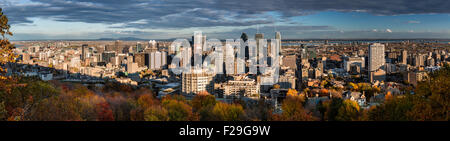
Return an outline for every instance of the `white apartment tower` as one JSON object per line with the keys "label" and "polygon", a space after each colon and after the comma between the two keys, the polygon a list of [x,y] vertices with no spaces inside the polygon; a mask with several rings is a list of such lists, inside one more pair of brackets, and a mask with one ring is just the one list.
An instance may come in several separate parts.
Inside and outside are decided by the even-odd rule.
{"label": "white apartment tower", "polygon": [[368,53],[368,67],[370,82],[374,82],[374,80],[378,80],[380,81],[384,79],[385,78],[384,67],[383,67],[385,64],[385,45],[378,43],[374,43],[370,45],[369,44]]}
{"label": "white apartment tower", "polygon": [[198,68],[194,68],[189,72],[183,72],[182,77],[182,94],[187,95],[193,95],[197,94],[202,91],[206,91],[209,93],[213,93],[214,83],[213,81],[214,73],[210,73],[213,71],[209,71],[205,69]]}

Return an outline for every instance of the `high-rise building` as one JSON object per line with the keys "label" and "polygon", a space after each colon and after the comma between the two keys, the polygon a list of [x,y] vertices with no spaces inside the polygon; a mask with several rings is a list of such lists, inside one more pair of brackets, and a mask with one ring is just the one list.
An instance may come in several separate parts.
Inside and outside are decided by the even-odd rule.
{"label": "high-rise building", "polygon": [[156,70],[162,69],[167,67],[167,53],[163,51],[164,52],[156,51],[155,52],[147,53],[145,53],[145,64],[149,69]]}
{"label": "high-rise building", "polygon": [[192,49],[193,53],[192,59],[194,66],[200,66],[203,54],[203,46],[206,42],[206,36],[201,34],[201,32],[196,32],[192,37],[193,51]]}
{"label": "high-rise building", "polygon": [[109,63],[110,62],[110,58],[111,58],[115,57],[115,53],[113,52],[103,52],[102,55],[102,61],[106,63]]}
{"label": "high-rise building", "polygon": [[142,52],[144,48],[142,44],[139,42],[137,42],[136,46],[136,50],[133,51],[136,53]]}
{"label": "high-rise building", "polygon": [[235,57],[234,58],[235,53],[234,49],[230,46],[232,45],[226,45],[225,50],[224,48],[225,54],[224,52],[225,66],[225,73],[228,74],[236,74],[236,69],[237,71],[236,66],[237,68],[236,64]]}
{"label": "high-rise building", "polygon": [[123,51],[123,46],[120,44],[122,44],[120,40],[116,40],[114,44],[114,46],[116,53],[122,53]]}
{"label": "high-rise building", "polygon": [[137,63],[139,67],[142,67],[147,66],[148,63],[146,61],[146,55],[149,55],[146,53],[136,53],[138,54],[134,54],[133,57],[135,59],[133,59],[135,63]]}
{"label": "high-rise building", "polygon": [[379,43],[375,43],[370,45],[368,50],[369,54],[368,59],[368,69],[370,82],[374,82],[376,80],[380,81],[384,81],[385,77],[384,67],[385,63],[385,45]]}
{"label": "high-rise building", "polygon": [[163,51],[161,53],[161,67],[162,69],[167,68],[167,52]]}
{"label": "high-rise building", "polygon": [[280,49],[281,47],[281,33],[280,32],[276,32],[275,39],[279,40],[278,45]]}
{"label": "high-rise building", "polygon": [[154,53],[154,62],[155,64],[154,63],[155,69],[161,69],[161,52],[158,51]]}
{"label": "high-rise building", "polygon": [[258,48],[259,46],[259,44],[260,40],[264,39],[264,34],[262,33],[257,33],[256,32],[255,37],[256,43]]}
{"label": "high-rise building", "polygon": [[425,54],[418,54],[415,56],[414,63],[416,67],[425,66]]}
{"label": "high-rise building", "polygon": [[371,71],[375,71],[379,69],[384,65],[385,65],[385,54],[384,50],[385,46],[383,44],[377,43],[375,43],[369,46],[369,66],[368,70]]}
{"label": "high-rise building", "polygon": [[407,56],[408,58],[407,50],[403,50],[402,53],[402,64],[407,64]]}
{"label": "high-rise building", "polygon": [[214,73],[210,73],[212,72],[204,69],[197,68],[193,69],[192,68],[190,72],[183,72],[182,77],[182,94],[187,95],[192,95],[197,94],[202,91],[206,91],[209,93],[213,93],[214,83],[213,81]]}
{"label": "high-rise building", "polygon": [[264,34],[262,33],[257,33],[255,34],[256,46],[257,44],[256,48],[257,46],[256,51],[256,55],[257,61],[261,64],[265,62],[259,62],[261,61],[261,57],[260,59],[261,55],[259,54],[260,50],[260,42],[263,38],[264,40]]}
{"label": "high-rise building", "polygon": [[86,58],[86,50],[88,47],[88,45],[87,44],[83,44],[82,46],[82,50],[81,59],[83,62]]}

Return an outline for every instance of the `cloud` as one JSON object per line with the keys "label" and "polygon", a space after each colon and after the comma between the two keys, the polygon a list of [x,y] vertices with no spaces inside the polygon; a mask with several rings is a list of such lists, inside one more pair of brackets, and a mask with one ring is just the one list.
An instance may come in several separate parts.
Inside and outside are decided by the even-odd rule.
{"label": "cloud", "polygon": [[414,20],[411,20],[406,23],[411,24],[420,24],[422,22]]}
{"label": "cloud", "polygon": [[[418,32],[416,31],[412,32],[408,31],[400,32],[373,32],[370,30],[362,30],[341,32],[341,30],[334,30],[330,27],[317,28],[319,27],[310,28],[304,27],[306,30],[294,31],[281,31],[282,39],[396,39],[419,38],[427,38],[431,39],[442,38],[440,39],[450,38],[450,32],[447,31],[443,32]],[[77,35],[69,34],[55,35],[32,33],[17,33],[10,39],[15,40],[32,40],[39,39],[43,40],[68,39],[89,39],[110,38],[133,37],[144,39],[175,39],[181,38],[190,39],[193,33],[181,33],[174,30],[161,32],[157,31],[142,31],[136,30],[122,31],[118,31],[110,30],[112,31],[99,32],[85,33]],[[239,38],[242,32],[246,32],[249,38],[254,38],[255,29],[250,28],[246,28],[241,30],[234,30],[219,32],[203,32],[203,34],[207,36],[207,39],[235,39]],[[272,39],[275,33],[273,31],[270,27],[262,27],[263,32],[266,39]],[[285,29],[293,28],[295,27],[288,27]]]}
{"label": "cloud", "polygon": [[[94,1],[88,0],[31,0],[27,3],[21,3],[14,0],[2,0],[1,5],[13,24],[24,23],[32,23],[31,18],[47,18],[59,21],[112,24],[123,24],[125,28],[174,28],[197,27],[234,26],[249,26],[259,24],[272,24],[292,17],[304,15],[322,11],[359,12],[365,12],[377,15],[421,14],[438,13],[450,13],[450,1],[446,0],[431,0],[427,1],[419,0],[377,0],[379,1],[367,0],[350,1],[348,0],[323,0],[319,1],[303,0],[250,0],[246,1],[238,0],[169,0],[171,1],[159,0],[146,1],[142,0],[98,0]],[[271,13],[279,13],[281,17],[274,17]]]}
{"label": "cloud", "polygon": [[392,30],[390,29],[386,29],[386,32],[391,33],[392,33]]}

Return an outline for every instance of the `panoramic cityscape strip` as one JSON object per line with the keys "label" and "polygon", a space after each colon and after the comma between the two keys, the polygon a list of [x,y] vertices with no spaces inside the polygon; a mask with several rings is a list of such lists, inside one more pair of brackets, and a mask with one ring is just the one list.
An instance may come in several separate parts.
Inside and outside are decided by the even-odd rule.
{"label": "panoramic cityscape strip", "polygon": [[[187,1],[95,1],[73,0],[69,1],[19,0],[0,0],[0,117],[0,121],[306,121],[449,121],[450,71],[450,2],[443,0],[420,1],[406,0],[376,2],[372,1],[312,1],[308,0],[254,1],[199,1],[195,0]],[[172,134],[189,135],[191,129],[208,138],[215,134],[233,134],[238,129],[241,134],[268,136],[280,129],[269,125],[225,125],[219,129],[184,124]]]}

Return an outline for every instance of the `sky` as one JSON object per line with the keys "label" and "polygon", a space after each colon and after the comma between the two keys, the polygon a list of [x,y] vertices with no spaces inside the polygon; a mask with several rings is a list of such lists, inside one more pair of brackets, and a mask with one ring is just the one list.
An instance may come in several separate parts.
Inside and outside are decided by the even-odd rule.
{"label": "sky", "polygon": [[11,25],[11,31],[15,34],[10,39],[15,40],[88,39],[133,37],[144,39],[163,39],[190,38],[195,31],[200,31],[209,38],[226,39],[237,39],[244,32],[252,38],[256,32],[265,33],[265,38],[274,38],[275,31],[281,32],[283,39],[349,39],[362,38],[377,39],[422,38],[450,38],[450,0],[310,0],[250,0],[246,1],[238,0],[0,0],[0,6],[8,17]]}

